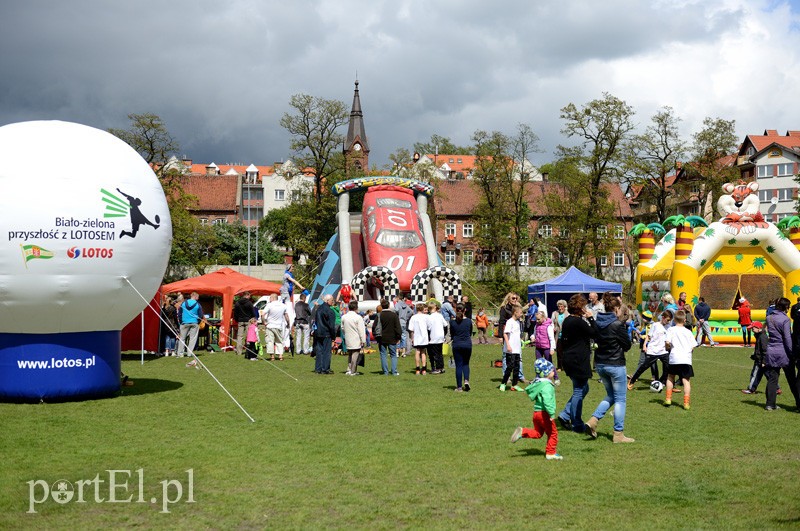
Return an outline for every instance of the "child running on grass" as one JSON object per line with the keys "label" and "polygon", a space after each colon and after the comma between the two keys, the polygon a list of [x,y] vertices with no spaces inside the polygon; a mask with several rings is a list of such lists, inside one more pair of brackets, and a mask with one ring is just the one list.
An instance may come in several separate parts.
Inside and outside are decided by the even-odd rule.
{"label": "child running on grass", "polygon": [[521,438],[532,438],[537,439],[546,434],[548,438],[545,450],[545,456],[547,460],[563,460],[562,456],[557,453],[558,431],[554,420],[555,416],[556,406],[554,377],[555,373],[555,366],[545,358],[538,358],[534,365],[537,378],[525,390],[534,405],[533,421],[534,429],[517,427],[511,437],[511,442],[514,443]]}
{"label": "child running on grass", "polygon": [[[647,368],[651,369],[654,380],[659,380],[663,386],[666,382],[669,359],[669,354],[666,348],[666,336],[667,332],[666,328],[673,318],[670,310],[664,310],[660,316],[660,321],[652,324],[648,332],[643,352],[645,356],[644,362],[641,362],[634,373],[630,378],[627,386],[628,390],[633,390],[636,381]],[[660,360],[662,364],[662,374],[660,379],[658,376],[657,362]]]}
{"label": "child running on grass", "polygon": [[664,405],[670,406],[674,386],[673,377],[680,377],[684,387],[684,410],[690,410],[690,396],[691,390],[690,379],[693,375],[692,360],[693,349],[696,345],[696,341],[690,330],[684,327],[686,316],[684,311],[679,310],[675,313],[674,320],[675,326],[668,328],[666,336],[666,346],[670,353],[668,370],[669,374],[667,381],[666,395]]}
{"label": "child running on grass", "polygon": [[499,387],[500,391],[506,391],[506,386],[510,376],[512,381],[511,391],[524,391],[518,386],[519,368],[522,348],[521,333],[521,325],[520,321],[523,311],[521,305],[514,305],[512,312],[512,317],[506,322],[503,333],[503,339],[505,346],[506,368],[502,381]]}

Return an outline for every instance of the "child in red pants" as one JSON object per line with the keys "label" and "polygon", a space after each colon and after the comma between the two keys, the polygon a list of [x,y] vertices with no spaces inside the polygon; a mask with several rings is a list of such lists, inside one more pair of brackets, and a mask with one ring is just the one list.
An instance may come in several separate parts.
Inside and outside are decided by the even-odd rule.
{"label": "child in red pants", "polygon": [[554,419],[556,411],[555,388],[554,380],[555,374],[555,369],[553,364],[544,358],[538,358],[534,365],[537,377],[525,390],[534,405],[533,421],[534,429],[517,427],[511,437],[511,442],[514,443],[521,438],[532,438],[537,439],[546,434],[548,439],[545,450],[545,457],[549,460],[563,460],[562,456],[557,453],[558,433]]}

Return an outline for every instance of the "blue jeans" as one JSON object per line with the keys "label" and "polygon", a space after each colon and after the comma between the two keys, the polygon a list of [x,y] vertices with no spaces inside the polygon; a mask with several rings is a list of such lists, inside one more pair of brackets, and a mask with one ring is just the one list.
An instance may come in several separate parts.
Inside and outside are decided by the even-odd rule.
{"label": "blue jeans", "polygon": [[469,361],[473,350],[469,347],[465,348],[459,347],[453,347],[453,356],[455,361],[456,367],[455,371],[456,375],[456,382],[457,388],[461,388],[463,380],[469,381],[470,373]]}
{"label": "blue jeans", "polygon": [[596,371],[602,382],[606,390],[606,397],[600,402],[592,416],[601,419],[612,405],[614,406],[614,431],[623,431],[626,408],[627,382],[626,366],[620,366],[597,364]]}
{"label": "blue jeans", "polygon": [[408,347],[408,339],[407,322],[405,323],[401,322],[402,333],[400,342],[397,346],[399,347],[397,348],[407,349]]}
{"label": "blue jeans", "polygon": [[573,394],[565,405],[564,410],[558,415],[562,420],[571,424],[574,432],[583,433],[585,425],[582,419],[582,409],[584,398],[588,395],[589,387],[587,378],[574,378],[570,377],[573,387]]}
{"label": "blue jeans", "polygon": [[389,372],[387,361],[387,353],[391,358],[391,366],[392,368],[391,373],[396,375],[398,362],[397,351],[397,344],[385,344],[381,343],[379,348],[380,350],[381,367],[385,375],[391,374]]}
{"label": "blue jeans", "polygon": [[171,333],[167,333],[165,340],[165,350],[171,351],[175,350],[176,346],[176,337]]}

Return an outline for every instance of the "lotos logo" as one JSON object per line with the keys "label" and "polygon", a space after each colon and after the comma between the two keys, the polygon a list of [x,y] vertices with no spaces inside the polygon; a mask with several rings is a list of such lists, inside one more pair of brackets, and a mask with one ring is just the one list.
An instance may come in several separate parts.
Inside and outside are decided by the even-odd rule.
{"label": "lotos logo", "polygon": [[67,250],[67,254],[69,258],[77,259],[80,258],[90,259],[95,258],[108,259],[113,258],[113,248],[84,248],[72,247]]}

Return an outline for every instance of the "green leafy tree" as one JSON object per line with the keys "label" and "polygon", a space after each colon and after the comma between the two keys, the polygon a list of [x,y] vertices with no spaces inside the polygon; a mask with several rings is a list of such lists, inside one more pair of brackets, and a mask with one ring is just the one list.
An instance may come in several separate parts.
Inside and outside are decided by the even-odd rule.
{"label": "green leafy tree", "polygon": [[717,210],[717,202],[720,196],[724,193],[721,187],[725,182],[736,182],[740,177],[740,173],[731,154],[736,152],[738,141],[735,131],[735,120],[728,120],[706,117],[703,122],[703,129],[693,135],[692,154],[692,162],[686,165],[687,176],[701,182],[698,200],[703,207],[703,212],[710,213],[713,220],[722,217],[722,213]]}
{"label": "green leafy tree", "polygon": [[470,146],[456,146],[448,137],[444,137],[437,134],[433,134],[429,142],[418,142],[413,145],[413,150],[421,155],[432,154],[452,154],[469,155],[473,153],[473,148]]}
{"label": "green leafy tree", "polygon": [[[239,264],[246,264],[248,259],[248,228],[238,220],[236,223],[213,225],[213,231],[217,240],[217,244],[213,250],[213,258],[216,264],[228,263]],[[255,226],[250,231],[250,255],[251,263],[258,265],[262,263],[283,263],[283,254],[276,250],[270,240],[259,230],[257,235]]]}
{"label": "green leafy tree", "polygon": [[389,155],[389,163],[385,168],[393,175],[401,176],[408,171],[409,165],[413,162],[413,158],[410,152],[404,148],[399,148]]}
{"label": "green leafy tree", "polygon": [[180,271],[185,267],[191,268],[196,274],[201,275],[206,273],[208,267],[216,262],[213,251],[218,242],[211,226],[203,226],[187,209],[176,209],[172,214],[173,236],[172,249],[170,259],[170,269],[164,280],[176,280],[182,277]]}
{"label": "green leafy tree", "polygon": [[[558,171],[556,176],[563,188],[546,200],[548,206],[556,206],[562,199],[569,204],[560,204],[559,217],[565,225],[575,224],[570,219],[583,218],[586,224],[576,227],[583,241],[572,248],[572,264],[586,264],[586,255],[595,257],[604,256],[613,240],[608,229],[615,219],[614,206],[609,203],[607,183],[618,185],[624,174],[624,155],[623,146],[634,127],[632,120],[635,113],[630,105],[610,94],[604,93],[602,98],[591,101],[579,108],[572,103],[562,108],[560,116],[566,122],[561,132],[569,138],[578,140],[579,144],[575,146],[557,146]],[[600,261],[595,259],[595,272],[598,277],[602,276]]]}
{"label": "green leafy tree", "polygon": [[531,154],[538,151],[538,137],[527,124],[519,124],[515,136],[507,136],[499,132],[476,131],[473,136],[477,157],[472,181],[480,191],[480,201],[475,213],[478,223],[477,238],[483,249],[490,249],[496,259],[503,250],[509,253],[517,281],[520,277],[518,257],[522,251],[530,248],[532,243],[530,232],[531,211],[528,205],[530,186],[537,172],[527,159]]}
{"label": "green leafy tree", "polygon": [[633,136],[625,146],[626,166],[629,183],[642,187],[640,196],[644,201],[656,207],[651,221],[663,220],[667,215],[667,199],[676,191],[669,179],[676,170],[676,165],[686,157],[686,142],[681,139],[678,129],[680,121],[671,107],[664,107],[651,118],[651,123],[642,134]]}
{"label": "green leafy tree", "polygon": [[308,257],[307,266],[298,266],[297,276],[307,283],[309,279],[313,279],[314,273],[319,264],[319,257],[328,241],[337,229],[336,217],[337,209],[336,198],[331,194],[325,194],[319,204],[312,198],[299,201],[294,201],[282,208],[270,210],[260,222],[260,227],[273,245],[283,248],[291,252],[295,259],[295,263],[299,262],[298,258],[303,255]]}
{"label": "green leafy tree", "polygon": [[[588,182],[588,177],[572,159],[561,159],[549,165],[543,166],[542,171],[547,171],[551,183],[544,197],[545,209],[548,213],[547,222],[558,229],[558,233],[553,236],[554,243],[561,253],[564,262],[575,266],[584,271],[589,272],[591,267],[591,259],[595,257],[596,270],[599,270],[599,258],[606,255],[617,246],[611,228],[618,223],[617,208],[608,198],[608,187],[601,186],[593,197]],[[594,198],[594,208],[588,208]],[[601,279],[601,271],[595,274]],[[585,248],[590,244],[590,252]]]}
{"label": "green leafy tree", "polygon": [[314,175],[314,196],[317,206],[321,204],[326,189],[333,183],[335,174],[344,174],[344,156],[341,150],[345,138],[339,129],[349,121],[349,112],[345,103],[337,100],[330,100],[303,94],[291,96],[290,105],[294,110],[293,114],[285,113],[280,120],[280,125],[291,134],[290,148],[295,152],[295,161],[300,168],[307,168]]}

